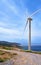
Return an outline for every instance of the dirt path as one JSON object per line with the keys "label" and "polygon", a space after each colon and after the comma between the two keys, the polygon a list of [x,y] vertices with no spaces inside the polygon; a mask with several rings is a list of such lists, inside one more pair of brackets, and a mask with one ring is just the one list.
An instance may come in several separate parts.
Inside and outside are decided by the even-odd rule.
{"label": "dirt path", "polygon": [[[13,57],[14,64],[11,65],[41,65],[41,55],[32,53],[23,52],[10,50],[2,50],[4,51],[14,53],[14,52],[18,54],[14,59]],[[12,62],[12,61],[11,60],[11,62]]]}
{"label": "dirt path", "polygon": [[41,65],[41,55],[37,54],[28,53],[22,52],[16,57],[14,65]]}

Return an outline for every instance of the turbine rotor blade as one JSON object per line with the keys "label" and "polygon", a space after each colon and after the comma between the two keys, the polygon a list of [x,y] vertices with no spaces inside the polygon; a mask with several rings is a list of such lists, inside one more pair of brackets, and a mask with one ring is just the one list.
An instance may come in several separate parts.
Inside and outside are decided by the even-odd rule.
{"label": "turbine rotor blade", "polygon": [[36,10],[32,15],[29,16],[31,17],[40,11],[41,9]]}
{"label": "turbine rotor blade", "polygon": [[28,22],[27,20],[24,30],[24,32],[27,26]]}

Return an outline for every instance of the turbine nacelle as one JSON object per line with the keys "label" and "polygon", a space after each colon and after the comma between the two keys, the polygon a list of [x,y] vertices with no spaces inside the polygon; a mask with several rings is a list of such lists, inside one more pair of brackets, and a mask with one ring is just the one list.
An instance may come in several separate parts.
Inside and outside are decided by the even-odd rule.
{"label": "turbine nacelle", "polygon": [[27,19],[29,22],[33,20],[31,19],[33,18],[29,17]]}

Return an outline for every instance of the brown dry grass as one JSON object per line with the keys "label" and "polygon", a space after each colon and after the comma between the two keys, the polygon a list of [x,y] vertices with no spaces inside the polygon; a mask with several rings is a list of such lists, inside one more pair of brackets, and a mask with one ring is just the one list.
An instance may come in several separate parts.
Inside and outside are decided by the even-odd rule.
{"label": "brown dry grass", "polygon": [[6,46],[0,46],[0,49],[10,50],[14,50],[19,51],[20,49],[16,47],[10,46],[12,47]]}
{"label": "brown dry grass", "polygon": [[0,62],[3,62],[15,56],[16,55],[18,54],[16,53],[12,53],[0,51]]}

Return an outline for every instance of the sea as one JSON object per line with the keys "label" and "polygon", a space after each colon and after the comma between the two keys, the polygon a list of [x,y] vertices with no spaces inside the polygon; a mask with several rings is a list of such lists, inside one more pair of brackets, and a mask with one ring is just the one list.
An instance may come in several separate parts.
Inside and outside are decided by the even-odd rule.
{"label": "sea", "polygon": [[[31,46],[31,50],[36,51],[41,51],[41,46]],[[27,50],[28,50],[28,46],[23,46],[22,49]]]}

